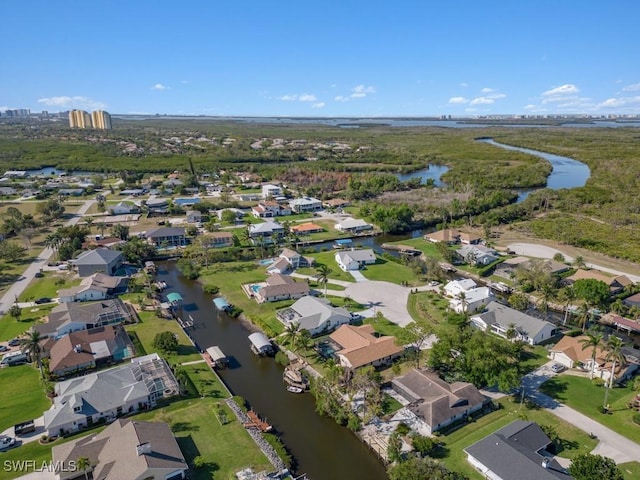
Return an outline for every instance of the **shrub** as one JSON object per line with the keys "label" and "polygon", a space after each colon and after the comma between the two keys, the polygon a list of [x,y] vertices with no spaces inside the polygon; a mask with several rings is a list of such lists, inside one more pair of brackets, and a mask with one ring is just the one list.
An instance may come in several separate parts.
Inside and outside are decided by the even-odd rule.
{"label": "shrub", "polygon": [[279,364],[285,367],[290,363],[288,356],[283,352],[282,351],[278,351],[275,356],[275,361]]}
{"label": "shrub", "polygon": [[592,383],[596,386],[597,386],[601,387],[605,385],[605,381],[601,378],[594,378],[592,381]]}
{"label": "shrub", "polygon": [[635,413],[632,418],[632,419],[635,424],[640,426],[640,411],[639,413]]}
{"label": "shrub", "polygon": [[403,422],[400,422],[397,427],[396,430],[397,433],[402,436],[405,435],[407,435],[411,430],[409,426]]}
{"label": "shrub", "polygon": [[210,284],[208,284],[203,286],[203,290],[205,293],[214,294],[218,294],[220,289],[219,288],[218,286]]}
{"label": "shrub", "polygon": [[200,469],[206,466],[206,462],[203,456],[197,455],[193,460],[193,464],[194,468],[199,469]]}

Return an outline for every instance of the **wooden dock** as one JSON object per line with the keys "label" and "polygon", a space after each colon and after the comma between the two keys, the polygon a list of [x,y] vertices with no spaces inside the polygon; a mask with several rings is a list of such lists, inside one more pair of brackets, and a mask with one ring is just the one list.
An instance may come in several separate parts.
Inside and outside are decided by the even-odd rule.
{"label": "wooden dock", "polygon": [[255,411],[249,409],[246,413],[250,421],[243,424],[244,428],[256,428],[264,432],[269,432],[273,430],[272,426],[260,418]]}
{"label": "wooden dock", "polygon": [[411,246],[405,245],[388,244],[386,243],[382,244],[382,248],[386,250],[397,251],[402,255],[415,256],[422,254],[423,252]]}

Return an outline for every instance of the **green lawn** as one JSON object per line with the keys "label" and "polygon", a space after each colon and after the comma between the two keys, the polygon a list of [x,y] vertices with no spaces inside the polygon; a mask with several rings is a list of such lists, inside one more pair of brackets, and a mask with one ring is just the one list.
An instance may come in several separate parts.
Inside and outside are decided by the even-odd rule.
{"label": "green lawn", "polygon": [[[0,452],[0,460],[3,465],[12,465],[12,462],[18,462],[26,460],[34,461],[36,466],[39,467],[45,462],[50,462],[52,458],[51,451],[53,445],[58,445],[65,442],[58,441],[52,444],[42,445],[39,442],[35,441],[24,445],[4,452]],[[28,473],[28,470],[14,470],[10,468],[0,468],[0,480],[7,480],[20,477]]]}
{"label": "green lawn", "polygon": [[525,345],[524,348],[523,357],[519,363],[520,372],[524,375],[531,372],[540,367],[549,361],[548,353],[545,347],[539,345],[533,346]]}
{"label": "green lawn", "polygon": [[316,260],[316,268],[303,268],[297,269],[297,272],[306,275],[314,275],[318,272],[316,270],[319,265],[326,265],[331,269],[330,278],[349,282],[353,282],[354,278],[348,273],[341,270],[335,260],[336,251],[328,251],[324,252],[319,252],[306,255],[312,257]]}
{"label": "green lawn", "polygon": [[39,378],[39,371],[31,365],[23,365],[0,369],[0,404],[0,432],[14,424],[39,417],[52,405],[45,394]]}
{"label": "green lawn", "polygon": [[431,324],[437,324],[443,322],[445,315],[449,310],[448,308],[449,304],[448,300],[435,292],[417,292],[419,293],[410,294],[407,303],[407,309],[412,318],[418,322],[422,321]]}
{"label": "green lawn", "polygon": [[367,266],[361,270],[362,274],[369,280],[387,281],[392,283],[401,284],[406,281],[409,286],[414,286],[423,285],[425,282],[419,280],[413,270],[407,266],[378,256],[375,264]]}
{"label": "green lawn", "polygon": [[205,285],[210,284],[218,286],[221,294],[232,304],[242,309],[244,314],[249,320],[258,325],[270,336],[274,336],[284,331],[284,326],[275,317],[276,310],[290,305],[295,301],[291,300],[258,304],[254,299],[248,297],[241,288],[241,284],[263,282],[267,276],[265,267],[252,262],[234,262],[218,263],[203,270],[200,279]]}
{"label": "green lawn", "polygon": [[435,244],[420,237],[396,242],[390,242],[390,244],[403,245],[411,246],[418,250],[422,251],[426,256],[433,257],[440,259],[442,258],[440,254],[437,249],[436,244]]}
{"label": "green lawn", "polygon": [[594,385],[590,379],[568,375],[559,375],[541,385],[541,391],[553,397],[563,403],[635,442],[640,443],[640,427],[632,422],[633,411],[626,406],[635,394],[630,386],[623,388],[614,388],[609,391],[608,402],[612,413],[606,415],[599,412],[597,408],[603,406],[605,391],[603,387]]}
{"label": "green lawn", "polygon": [[618,465],[623,474],[625,480],[636,480],[640,478],[640,462],[630,462],[628,463],[620,464]]}
{"label": "green lawn", "polygon": [[199,353],[191,343],[178,324],[177,321],[157,318],[154,312],[139,312],[141,322],[137,324],[125,327],[129,331],[137,332],[136,333],[147,353],[157,352],[152,345],[155,335],[161,332],[168,331],[177,334],[178,338],[179,346],[177,354],[163,354],[163,357],[171,364],[175,364],[203,359]]}
{"label": "green lawn", "polygon": [[54,298],[58,297],[57,290],[79,285],[81,280],[77,278],[72,278],[71,275],[64,273],[45,272],[43,278],[34,278],[34,279],[19,297],[19,302],[26,302],[35,300],[44,297]]}
{"label": "green lawn", "polygon": [[450,469],[461,472],[473,480],[485,478],[468,463],[463,449],[512,422],[524,418],[542,425],[553,426],[562,441],[562,450],[558,455],[568,458],[573,458],[579,454],[590,452],[598,443],[597,439],[592,439],[584,432],[542,409],[531,409],[524,406],[520,410],[520,405],[507,397],[499,401],[503,407],[449,434],[441,436],[445,444],[445,457],[443,461]]}
{"label": "green lawn", "polygon": [[0,319],[0,341],[6,341],[19,336],[28,330],[37,322],[50,313],[54,305],[45,305],[41,306],[23,308],[19,322],[7,314]]}

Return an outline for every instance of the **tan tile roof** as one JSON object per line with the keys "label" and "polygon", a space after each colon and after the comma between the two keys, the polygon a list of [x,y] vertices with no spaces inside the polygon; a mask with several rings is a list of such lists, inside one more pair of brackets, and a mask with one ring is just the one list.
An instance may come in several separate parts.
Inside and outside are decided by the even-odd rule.
{"label": "tan tile roof", "polygon": [[609,285],[613,282],[614,278],[606,275],[596,270],[588,270],[578,269],[575,273],[567,278],[567,280],[575,282],[575,281],[583,279],[593,279],[601,281]]}
{"label": "tan tile roof", "polygon": [[357,327],[349,325],[342,325],[335,332],[330,335],[331,339],[343,348],[335,353],[345,357],[354,368],[370,364],[380,359],[399,354],[403,351],[403,348],[395,345],[395,337],[390,336],[376,337],[373,335],[375,331],[372,325],[364,325]]}
{"label": "tan tile roof", "polygon": [[425,235],[425,238],[429,239],[429,240],[438,242],[440,241],[449,242],[456,241],[460,235],[460,231],[453,229],[446,229],[433,232]]}
{"label": "tan tile roof", "polygon": [[303,223],[305,224],[297,225],[291,228],[292,231],[298,232],[313,231],[322,230],[322,227],[313,223]]}
{"label": "tan tile roof", "polygon": [[292,295],[305,294],[309,294],[309,285],[305,282],[296,282],[293,278],[281,274],[275,273],[268,277],[266,281],[267,285],[259,289],[258,293],[264,298],[284,295],[288,294]]}
{"label": "tan tile roof", "polygon": [[[575,337],[565,336],[549,351],[556,352],[562,352],[575,362],[585,363],[590,361],[592,357],[592,347],[585,347],[579,342],[583,339],[587,338],[585,335]],[[596,360],[598,364],[605,364],[604,358],[606,357],[606,351],[601,348],[596,348]]]}

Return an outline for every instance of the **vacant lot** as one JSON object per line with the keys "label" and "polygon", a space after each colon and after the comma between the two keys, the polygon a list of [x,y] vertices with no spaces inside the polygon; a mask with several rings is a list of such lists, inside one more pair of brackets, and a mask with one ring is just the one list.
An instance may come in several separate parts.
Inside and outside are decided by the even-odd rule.
{"label": "vacant lot", "polygon": [[23,365],[19,366],[9,367],[0,369],[0,404],[0,432],[17,423],[40,417],[51,405],[45,394],[39,378],[39,371],[31,365]]}

